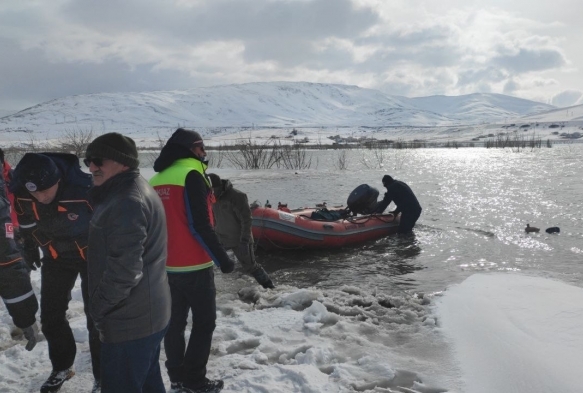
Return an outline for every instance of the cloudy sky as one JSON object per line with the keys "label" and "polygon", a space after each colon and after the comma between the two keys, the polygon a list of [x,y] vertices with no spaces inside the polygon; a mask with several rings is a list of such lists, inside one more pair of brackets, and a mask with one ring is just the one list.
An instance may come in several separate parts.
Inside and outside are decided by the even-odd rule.
{"label": "cloudy sky", "polygon": [[350,84],[410,97],[440,94],[455,95],[477,92],[501,93],[562,106],[583,102],[583,50],[579,42],[583,36],[583,1],[573,0],[210,0],[0,0],[0,110],[14,110],[68,95],[107,92],[134,92],[184,89],[225,84],[264,81],[299,81]]}

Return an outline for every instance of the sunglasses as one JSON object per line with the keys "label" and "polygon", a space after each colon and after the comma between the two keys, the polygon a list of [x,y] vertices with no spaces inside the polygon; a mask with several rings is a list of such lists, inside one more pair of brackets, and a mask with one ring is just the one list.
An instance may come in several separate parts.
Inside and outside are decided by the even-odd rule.
{"label": "sunglasses", "polygon": [[203,143],[201,143],[195,142],[192,148],[200,147],[203,152],[205,152],[205,147]]}
{"label": "sunglasses", "polygon": [[83,159],[84,164],[88,167],[90,167],[91,162],[92,163],[96,166],[99,167],[103,166],[103,163],[104,159],[95,157],[96,158],[90,157]]}

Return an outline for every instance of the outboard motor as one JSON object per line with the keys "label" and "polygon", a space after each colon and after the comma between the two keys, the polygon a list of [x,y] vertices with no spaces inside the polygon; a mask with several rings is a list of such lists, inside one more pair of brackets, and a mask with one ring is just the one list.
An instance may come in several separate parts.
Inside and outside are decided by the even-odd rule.
{"label": "outboard motor", "polygon": [[378,190],[366,184],[362,184],[352,191],[348,198],[347,203],[348,209],[355,214],[372,214],[377,206],[377,199],[379,194]]}

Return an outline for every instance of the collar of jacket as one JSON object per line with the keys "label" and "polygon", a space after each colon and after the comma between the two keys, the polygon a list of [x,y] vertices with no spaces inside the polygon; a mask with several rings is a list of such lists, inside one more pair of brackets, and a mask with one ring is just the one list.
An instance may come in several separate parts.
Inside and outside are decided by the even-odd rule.
{"label": "collar of jacket", "polygon": [[120,173],[112,177],[105,182],[100,186],[93,186],[89,193],[91,200],[95,205],[101,203],[107,196],[110,192],[120,185],[128,182],[136,178],[140,175],[139,169],[130,169],[130,170]]}
{"label": "collar of jacket", "polygon": [[191,157],[189,158],[182,158],[175,161],[171,166],[174,167],[181,167],[190,168],[195,170],[199,172],[203,177],[209,188],[213,187],[212,186],[210,179],[206,173],[206,169],[208,168],[208,165],[204,163],[199,159],[195,157]]}
{"label": "collar of jacket", "polygon": [[233,188],[231,181],[228,179],[221,179],[221,186],[219,190],[218,194],[216,194],[216,197],[219,198],[221,197]]}
{"label": "collar of jacket", "polygon": [[201,172],[205,172],[208,167],[208,165],[204,163],[197,158],[191,157],[187,158],[182,158],[175,161],[172,165],[173,166],[180,166],[192,168],[200,171]]}

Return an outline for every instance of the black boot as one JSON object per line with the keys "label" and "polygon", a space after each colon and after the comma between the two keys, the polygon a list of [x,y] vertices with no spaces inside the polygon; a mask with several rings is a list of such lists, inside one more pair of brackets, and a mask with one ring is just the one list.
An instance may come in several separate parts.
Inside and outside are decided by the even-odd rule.
{"label": "black boot", "polygon": [[264,288],[269,288],[271,289],[276,288],[275,287],[272,281],[269,276],[266,272],[262,267],[259,267],[250,274],[256,279],[256,281]]}

